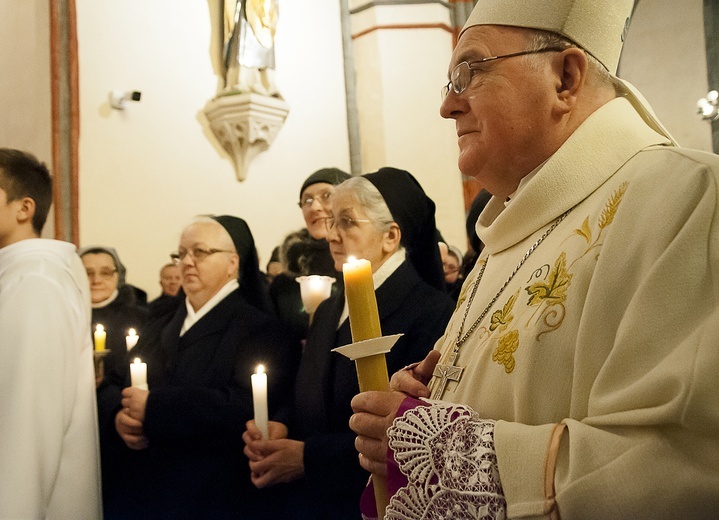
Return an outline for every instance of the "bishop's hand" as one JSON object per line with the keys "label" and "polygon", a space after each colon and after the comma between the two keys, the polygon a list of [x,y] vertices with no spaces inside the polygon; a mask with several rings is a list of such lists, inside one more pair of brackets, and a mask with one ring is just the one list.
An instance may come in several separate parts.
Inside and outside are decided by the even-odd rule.
{"label": "bishop's hand", "polygon": [[427,355],[424,360],[416,364],[410,365],[395,373],[392,377],[390,383],[391,388],[402,392],[413,397],[430,397],[430,392],[427,386],[431,378],[435,368],[440,358],[440,352],[436,350],[432,350]]}
{"label": "bishop's hand", "polygon": [[388,443],[387,430],[394,420],[400,405],[407,396],[403,393],[395,391],[386,392],[374,391],[359,393],[353,399],[351,404],[354,412],[349,421],[350,428],[358,435],[355,441],[355,447],[359,452],[359,459],[362,467],[373,474],[386,475],[387,470],[386,461]]}

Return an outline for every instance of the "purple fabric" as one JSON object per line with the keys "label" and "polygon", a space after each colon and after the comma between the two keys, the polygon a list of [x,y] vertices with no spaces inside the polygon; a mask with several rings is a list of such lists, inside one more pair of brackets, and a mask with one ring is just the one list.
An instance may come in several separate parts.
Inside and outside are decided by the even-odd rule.
{"label": "purple fabric", "polygon": [[[390,498],[402,487],[408,484],[407,477],[400,471],[394,457],[394,453],[388,446],[387,457],[387,484]],[[363,518],[374,519],[378,518],[376,503],[373,485],[371,479],[364,491],[360,500],[360,508]],[[396,417],[401,417],[408,410],[421,406],[429,406],[426,402],[410,396],[407,396],[400,405],[397,411]]]}

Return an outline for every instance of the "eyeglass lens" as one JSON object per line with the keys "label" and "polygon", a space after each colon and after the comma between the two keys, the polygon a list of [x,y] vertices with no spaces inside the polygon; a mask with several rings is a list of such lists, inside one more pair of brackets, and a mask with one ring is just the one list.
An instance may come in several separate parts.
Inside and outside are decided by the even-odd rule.
{"label": "eyeglass lens", "polygon": [[102,278],[108,279],[112,277],[117,271],[117,270],[104,269],[99,271],[89,270],[86,271],[88,278],[91,278],[96,276]]}
{"label": "eyeglass lens", "polygon": [[303,199],[299,202],[300,207],[307,208],[311,207],[315,200],[319,201],[323,205],[329,202],[332,195],[332,191],[326,191],[313,196],[308,196]]}

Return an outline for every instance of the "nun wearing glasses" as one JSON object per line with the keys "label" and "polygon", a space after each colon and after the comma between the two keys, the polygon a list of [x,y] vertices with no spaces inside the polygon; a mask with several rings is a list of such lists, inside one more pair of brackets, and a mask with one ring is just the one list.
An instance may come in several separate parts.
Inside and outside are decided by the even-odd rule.
{"label": "nun wearing glasses", "polygon": [[242,452],[241,436],[246,422],[254,416],[251,377],[261,363],[268,374],[269,417],[274,418],[289,404],[300,348],[270,313],[270,304],[259,268],[252,234],[244,220],[231,216],[199,217],[182,231],[177,252],[170,255],[180,267],[186,302],[164,323],[152,323],[137,345],[137,353],[147,365],[148,390],[127,386],[122,391],[123,398],[115,416],[114,427],[121,448],[115,459],[114,488],[106,491],[105,518],[214,518],[265,518],[261,492],[250,483],[248,463]]}
{"label": "nun wearing glasses", "polygon": [[[360,519],[359,500],[369,475],[359,464],[354,446],[355,435],[348,427],[351,399],[359,391],[354,362],[330,350],[352,342],[344,290],[321,303],[316,313],[302,357],[296,383],[293,418],[289,423],[270,422],[270,441],[258,440],[258,431],[252,422],[244,434],[253,482],[259,488],[273,489],[286,500],[286,511],[292,518],[323,519]],[[326,219],[327,239],[338,272],[350,256],[371,261],[382,335],[404,334],[387,355],[388,371],[392,373],[428,352],[443,332],[455,305],[443,291],[444,277],[437,241],[434,204],[411,174],[394,168],[383,168],[376,172],[347,180],[337,187],[332,198],[330,218]]]}

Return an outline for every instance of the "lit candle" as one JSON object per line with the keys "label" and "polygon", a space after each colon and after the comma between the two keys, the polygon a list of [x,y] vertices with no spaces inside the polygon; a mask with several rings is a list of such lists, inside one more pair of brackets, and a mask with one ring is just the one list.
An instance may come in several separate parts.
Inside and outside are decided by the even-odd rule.
{"label": "lit candle", "polygon": [[130,328],[128,332],[128,336],[126,336],[126,342],[127,350],[129,351],[137,344],[139,337],[136,332],[134,328]]}
{"label": "lit candle", "polygon": [[106,332],[102,324],[98,324],[94,333],[94,341],[95,351],[104,351],[106,342]]}
{"label": "lit candle", "polygon": [[[352,339],[354,343],[382,336],[372,274],[371,263],[367,260],[350,257],[348,263],[343,264],[343,271]],[[356,360],[360,391],[379,390],[389,390],[388,376],[384,354],[360,358]]]}
{"label": "lit candle", "polygon": [[332,284],[335,282],[335,279],[327,276],[312,275],[308,276],[302,276],[295,279],[300,285],[302,301],[305,309],[308,314],[314,314],[319,304],[330,296]]}
{"label": "lit candle", "polygon": [[367,260],[349,257],[348,262],[343,265],[343,273],[345,284],[345,291],[348,303],[350,324],[353,343],[382,336],[381,331],[372,275],[371,263]]}
{"label": "lit candle", "polygon": [[145,390],[148,390],[147,379],[147,363],[141,362],[140,358],[135,358],[133,363],[130,364],[131,380],[131,386]]}
{"label": "lit candle", "polygon": [[251,380],[253,397],[254,419],[256,425],[260,431],[263,439],[268,439],[268,413],[267,390],[267,374],[265,373],[263,365],[258,365],[255,374],[251,374]]}
{"label": "lit candle", "polygon": [[[347,299],[352,339],[354,343],[382,336],[372,274],[371,264],[368,260],[349,257],[348,262],[343,265],[345,292]],[[355,359],[360,391],[386,391],[390,390],[385,354],[375,354]],[[373,473],[372,480],[379,517],[383,518],[389,500],[386,477]]]}

